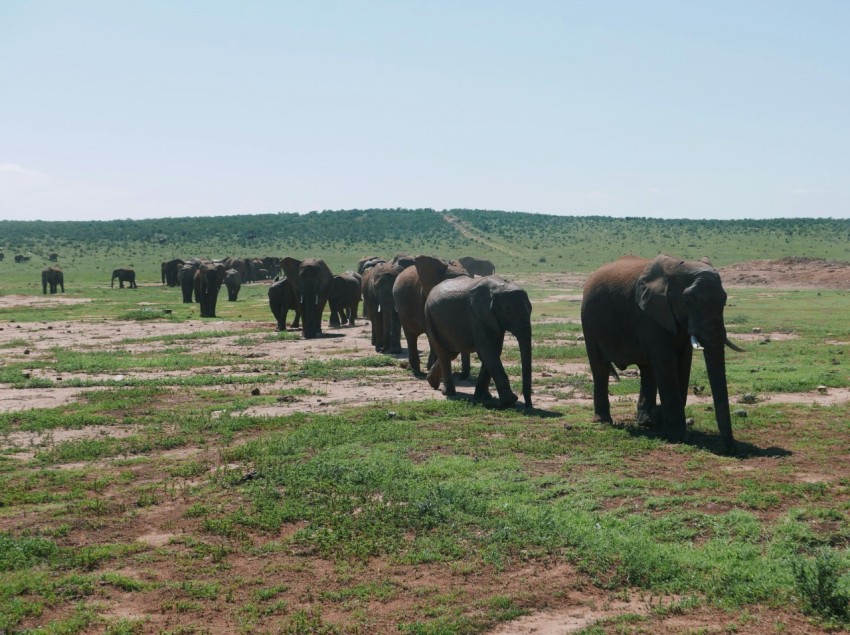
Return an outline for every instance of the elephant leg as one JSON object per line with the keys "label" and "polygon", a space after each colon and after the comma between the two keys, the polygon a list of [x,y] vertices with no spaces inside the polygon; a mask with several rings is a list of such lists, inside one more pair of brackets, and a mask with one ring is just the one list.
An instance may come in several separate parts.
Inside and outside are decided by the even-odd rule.
{"label": "elephant leg", "polygon": [[[296,308],[294,311],[295,316],[291,326],[296,329],[300,328],[301,320],[301,316],[300,309]],[[286,328],[284,322],[284,331]]]}
{"label": "elephant leg", "polygon": [[385,335],[386,339],[384,352],[392,354],[398,354],[402,352],[400,340],[401,338],[401,330],[400,321],[394,309],[386,312],[389,314],[388,324],[385,324]]}
{"label": "elephant leg", "polygon": [[608,392],[608,386],[610,367],[610,362],[605,360],[599,347],[592,341],[586,337],[586,348],[593,381],[594,420],[603,423],[614,423],[610,413],[610,404]]}
{"label": "elephant leg", "polygon": [[657,387],[654,374],[651,365],[638,365],[640,373],[640,391],[638,400],[636,421],[638,425],[644,426],[648,426],[652,424],[652,414],[653,410],[656,406]]}
{"label": "elephant leg", "polygon": [[471,370],[470,357],[470,353],[461,353],[461,371],[458,375],[460,379],[466,379],[469,377]]}
{"label": "elephant leg", "polygon": [[676,351],[670,350],[655,355],[652,361],[652,365],[659,393],[665,434],[673,441],[683,441],[686,433],[684,410],[684,403],[682,399],[682,393],[679,383],[679,370],[677,366],[678,357]]}
{"label": "elephant leg", "polygon": [[685,407],[687,403],[688,393],[690,382],[690,376],[692,364],[693,348],[689,345],[685,345],[680,352],[678,368],[679,372],[679,383],[682,399],[682,406]]}
{"label": "elephant leg", "polygon": [[[495,383],[499,396],[500,403],[505,406],[513,405],[519,398],[511,389],[508,377],[500,358],[504,340],[504,332],[486,334],[477,329],[474,334],[476,346],[476,351],[482,363],[482,367],[486,368]],[[489,377],[486,383],[489,387]],[[479,386],[481,379],[481,374],[479,378]]]}
{"label": "elephant leg", "polygon": [[405,334],[408,351],[408,360],[409,366],[415,374],[421,374],[420,358],[417,346],[418,335],[410,333],[405,330]]}
{"label": "elephant leg", "polygon": [[486,366],[482,365],[478,376],[474,393],[474,398],[483,401],[493,399],[489,389],[492,376]]}

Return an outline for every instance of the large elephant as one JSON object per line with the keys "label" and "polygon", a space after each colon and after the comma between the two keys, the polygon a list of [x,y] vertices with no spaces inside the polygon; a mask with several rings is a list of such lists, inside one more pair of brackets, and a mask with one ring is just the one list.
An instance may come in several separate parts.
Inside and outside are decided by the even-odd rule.
{"label": "large elephant", "polygon": [[51,295],[57,293],[57,287],[61,288],[61,292],[65,293],[64,284],[64,276],[62,270],[58,267],[48,267],[43,270],[41,276],[42,281],[43,293],[47,294],[49,285]]}
{"label": "large elephant", "polygon": [[380,261],[386,261],[378,256],[366,256],[359,260],[356,268],[356,272],[362,275],[366,268],[376,265]]}
{"label": "large elephant", "polygon": [[491,378],[496,386],[501,404],[507,406],[516,402],[518,397],[511,389],[506,372],[500,359],[506,330],[510,332],[518,339],[522,369],[522,389],[525,406],[531,407],[531,318],[532,306],[526,292],[516,285],[500,278],[490,276],[477,279],[462,277],[444,281],[433,288],[425,302],[425,320],[426,332],[438,358],[427,375],[428,383],[437,390],[442,377],[446,396],[454,395],[456,391],[451,371],[451,361],[459,353],[477,353],[482,363],[474,394],[475,399],[490,399],[489,387]]}
{"label": "large elephant", "polygon": [[238,271],[242,281],[246,283],[250,282],[254,279],[253,272],[253,266],[251,258],[227,258],[224,264],[227,269],[234,269]]}
{"label": "large elephant", "polygon": [[212,318],[216,317],[216,304],[219,291],[225,276],[225,268],[223,264],[206,263],[202,263],[194,273],[194,289],[195,297],[200,306],[200,317],[205,318]]}
{"label": "large elephant", "polygon": [[51,262],[58,262],[58,254],[54,252],[53,252],[48,255],[48,260]]}
{"label": "large elephant", "polygon": [[124,288],[124,282],[128,283],[129,288],[137,288],[136,279],[136,274],[134,270],[130,268],[120,268],[113,270],[111,280],[111,288],[114,288],[114,281],[117,277],[119,281],[119,288]]}
{"label": "large elephant", "polygon": [[465,256],[458,259],[458,261],[468,272],[472,276],[487,276],[495,274],[495,266],[490,260],[477,258],[469,256]]}
{"label": "large elephant", "polygon": [[171,260],[162,262],[161,264],[162,284],[166,284],[170,287],[178,286],[178,272],[180,267],[186,263],[181,258],[176,258]]}
{"label": "large elephant", "polygon": [[361,298],[361,276],[355,272],[348,272],[334,276],[328,301],[331,313],[329,323],[330,327],[338,327],[344,324],[354,325]]}
{"label": "large elephant", "polygon": [[363,287],[363,297],[371,324],[372,344],[377,352],[396,354],[402,352],[400,340],[401,336],[401,326],[395,306],[393,295],[393,286],[398,276],[404,269],[401,265],[384,262],[366,270]]}
{"label": "large elephant", "polygon": [[228,291],[228,301],[237,301],[238,295],[241,288],[241,274],[235,269],[226,269],[224,283]]}
{"label": "large elephant", "polygon": [[[469,277],[468,272],[456,261],[449,262],[433,256],[419,255],[414,260],[414,266],[407,268],[399,274],[393,286],[393,298],[400,322],[405,334],[408,350],[408,358],[410,367],[416,374],[421,372],[419,352],[417,346],[418,337],[425,332],[425,318],[424,311],[426,299],[431,290],[442,281],[459,277]],[[469,374],[469,353],[462,353],[462,377],[466,378]],[[432,367],[436,354],[432,348],[429,357],[428,368]]]}
{"label": "large elephant", "polygon": [[283,277],[273,283],[269,288],[268,292],[269,306],[277,322],[277,331],[286,331],[286,318],[289,310],[295,311],[295,317],[292,323],[292,328],[299,328],[301,314],[297,294],[295,288],[287,278]]}
{"label": "large elephant", "polygon": [[[178,278],[178,283],[181,289],[183,303],[192,303],[195,289],[194,282],[195,273],[202,263],[199,259],[191,259],[179,267],[177,274]],[[194,301],[199,303],[199,299],[196,294]]]}
{"label": "large elephant", "polygon": [[291,257],[286,257],[281,261],[281,266],[287,278],[294,287],[297,294],[301,314],[303,338],[308,339],[315,338],[322,332],[321,325],[322,316],[330,293],[333,275],[324,261],[320,259],[307,259],[302,261]]}
{"label": "large elephant", "polygon": [[719,274],[711,265],[701,261],[686,261],[664,255],[651,259],[626,256],[595,271],[586,281],[581,311],[582,327],[594,384],[594,418],[607,423],[612,422],[608,393],[608,378],[614,366],[622,370],[632,363],[640,369],[641,384],[636,417],[640,424],[651,424],[657,394],[660,394],[662,424],[672,440],[683,440],[686,435],[685,411],[693,351],[704,349],[705,362],[713,397],[715,414],[722,441],[727,451],[734,451],[735,445],[732,433],[726,381],[724,345],[741,352],[727,337],[723,316],[727,295],[722,286]]}

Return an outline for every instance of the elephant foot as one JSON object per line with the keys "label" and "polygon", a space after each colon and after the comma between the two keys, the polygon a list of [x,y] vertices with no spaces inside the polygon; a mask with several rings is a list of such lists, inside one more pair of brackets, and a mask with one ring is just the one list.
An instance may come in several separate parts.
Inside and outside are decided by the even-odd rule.
{"label": "elephant foot", "polygon": [[602,414],[596,413],[592,420],[594,423],[613,424],[613,420],[610,414]]}
{"label": "elephant foot", "polygon": [[510,392],[504,395],[500,395],[499,401],[501,406],[508,407],[506,406],[511,406],[518,401],[518,397],[514,392]]}
{"label": "elephant foot", "polygon": [[448,397],[455,396],[456,394],[456,390],[454,386],[453,385],[451,386],[444,386],[442,392],[442,394]]}
{"label": "elephant foot", "polygon": [[487,390],[478,390],[476,389],[473,395],[474,399],[481,401],[486,401],[492,399],[492,394]]}
{"label": "elephant foot", "polygon": [[428,374],[427,379],[428,383],[434,390],[438,390],[440,386],[440,377],[432,371]]}
{"label": "elephant foot", "polygon": [[649,428],[653,427],[653,422],[651,417],[649,413],[643,412],[638,412],[637,414],[636,421],[637,425],[642,427]]}

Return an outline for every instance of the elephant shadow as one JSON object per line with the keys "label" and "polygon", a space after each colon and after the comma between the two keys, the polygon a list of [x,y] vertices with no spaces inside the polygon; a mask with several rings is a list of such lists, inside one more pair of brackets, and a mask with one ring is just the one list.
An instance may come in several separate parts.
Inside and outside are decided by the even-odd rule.
{"label": "elephant shadow", "polygon": [[[498,411],[515,410],[524,416],[529,417],[533,417],[545,419],[562,417],[563,413],[543,409],[534,407],[529,408],[525,408],[521,400],[512,405],[506,406],[500,403],[497,397],[485,400],[476,399],[472,394],[459,392],[454,395],[445,397],[451,401],[459,401],[474,404],[488,410]],[[467,385],[475,387],[475,379],[456,379],[456,384],[460,386]]]}
{"label": "elephant shadow", "polygon": [[[684,444],[704,450],[716,455],[729,456],[724,450],[722,439],[719,433],[709,433],[698,430],[690,429],[685,440]],[[793,452],[784,448],[773,446],[761,447],[745,441],[736,440],[736,449],[733,457],[741,459],[760,457],[785,457],[792,456]],[[635,424],[633,420],[612,423],[612,427],[623,429],[631,436],[637,438],[649,438],[666,439],[664,429],[653,427],[644,427]]]}

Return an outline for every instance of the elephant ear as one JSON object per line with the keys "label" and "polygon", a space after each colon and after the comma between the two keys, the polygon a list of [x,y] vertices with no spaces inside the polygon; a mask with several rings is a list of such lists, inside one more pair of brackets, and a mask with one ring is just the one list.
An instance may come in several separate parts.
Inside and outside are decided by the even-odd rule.
{"label": "elephant ear", "polygon": [[421,285],[426,295],[435,286],[445,279],[445,274],[449,264],[438,258],[425,255],[420,255],[415,258],[414,263]]}
{"label": "elephant ear", "polygon": [[640,309],[655,322],[672,333],[677,333],[676,321],[668,297],[668,279],[661,263],[655,260],[643,272],[636,283],[635,296],[636,302]]}
{"label": "elephant ear", "polygon": [[286,277],[294,287],[297,284],[299,269],[302,261],[296,259],[291,257],[285,257],[281,262],[281,268],[284,272]]}

